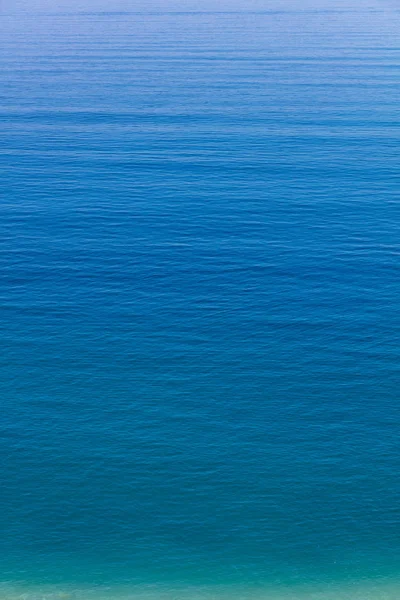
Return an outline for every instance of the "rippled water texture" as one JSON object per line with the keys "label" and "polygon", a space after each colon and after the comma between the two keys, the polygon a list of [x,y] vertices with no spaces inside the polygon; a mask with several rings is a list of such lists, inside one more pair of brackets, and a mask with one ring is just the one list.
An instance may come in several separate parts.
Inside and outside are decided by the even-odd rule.
{"label": "rippled water texture", "polygon": [[192,600],[395,599],[400,598],[399,303],[399,8],[395,2],[329,0],[206,4],[117,2],[113,5],[19,0],[16,7],[4,0],[0,10],[0,168],[0,343],[0,456],[0,598],[13,600],[172,599]]}

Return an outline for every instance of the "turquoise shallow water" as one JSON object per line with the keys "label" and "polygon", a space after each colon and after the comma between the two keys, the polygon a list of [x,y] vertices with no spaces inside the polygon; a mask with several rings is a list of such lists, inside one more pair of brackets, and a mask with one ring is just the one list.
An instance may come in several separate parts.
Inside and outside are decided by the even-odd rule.
{"label": "turquoise shallow water", "polygon": [[199,599],[396,599],[400,597],[399,298],[399,9],[391,2],[254,2],[250,4],[114,4],[22,2],[1,4],[0,270],[0,377],[2,417],[0,423],[0,597],[12,600]]}

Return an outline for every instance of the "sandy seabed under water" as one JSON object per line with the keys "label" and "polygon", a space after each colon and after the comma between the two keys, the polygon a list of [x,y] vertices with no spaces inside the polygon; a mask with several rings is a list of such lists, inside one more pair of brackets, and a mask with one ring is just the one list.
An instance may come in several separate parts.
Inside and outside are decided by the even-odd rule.
{"label": "sandy seabed under water", "polygon": [[158,585],[101,586],[73,587],[75,586],[64,587],[60,585],[30,585],[26,583],[13,583],[5,582],[0,585],[0,600],[228,600],[232,599],[243,600],[390,600],[400,600],[400,581],[372,581],[350,582],[338,584],[314,585],[301,584],[288,586],[261,587],[229,586],[217,586],[175,587]]}

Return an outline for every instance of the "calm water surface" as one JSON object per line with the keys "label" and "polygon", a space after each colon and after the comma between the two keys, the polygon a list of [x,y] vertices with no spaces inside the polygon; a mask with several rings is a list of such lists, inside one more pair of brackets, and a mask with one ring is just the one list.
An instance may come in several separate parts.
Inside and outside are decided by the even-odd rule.
{"label": "calm water surface", "polygon": [[398,599],[400,595],[400,389],[399,144],[400,13],[397,5],[384,0],[300,3],[291,0],[235,5],[138,5],[127,1],[114,5],[33,6],[33,0],[16,8],[3,4],[0,25],[0,170],[0,332],[1,419],[0,424],[0,598],[155,599]]}

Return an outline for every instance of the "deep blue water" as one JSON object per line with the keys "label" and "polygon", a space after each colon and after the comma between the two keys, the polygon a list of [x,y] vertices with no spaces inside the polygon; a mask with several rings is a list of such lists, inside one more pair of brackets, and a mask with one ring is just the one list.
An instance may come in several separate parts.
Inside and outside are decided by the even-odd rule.
{"label": "deep blue water", "polygon": [[0,598],[8,598],[224,598],[398,599],[400,595],[400,320],[399,87],[400,79],[399,6],[384,0],[300,3],[290,0],[248,4],[114,4],[35,5],[32,0],[18,6],[2,5],[0,28],[0,163],[1,169],[0,236],[1,419],[0,424]]}

